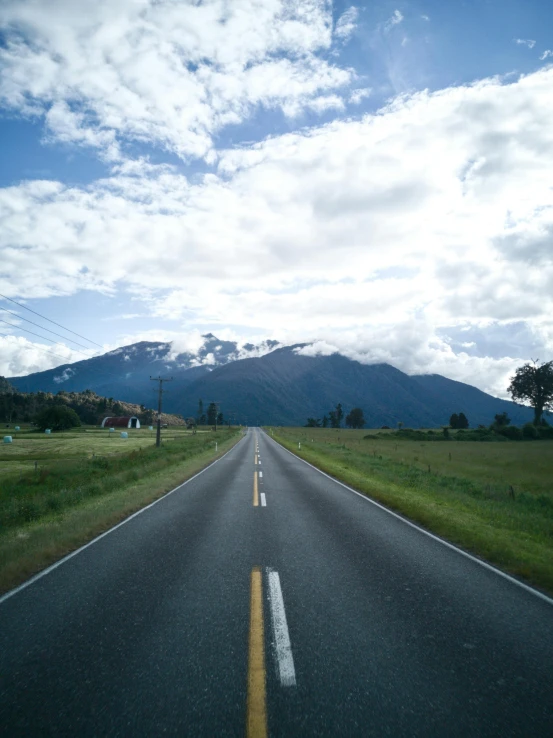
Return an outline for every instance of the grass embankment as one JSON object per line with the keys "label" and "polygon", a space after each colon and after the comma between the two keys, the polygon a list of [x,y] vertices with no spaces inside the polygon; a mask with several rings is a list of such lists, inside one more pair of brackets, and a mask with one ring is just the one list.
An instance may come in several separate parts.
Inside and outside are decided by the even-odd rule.
{"label": "grass embankment", "polygon": [[287,448],[324,471],[445,538],[504,569],[552,593],[553,587],[553,440],[502,443],[454,442],[439,443],[404,440],[393,435],[375,438],[377,432],[340,430],[279,428],[272,430],[275,439]]}
{"label": "grass embankment", "polygon": [[[159,449],[154,446],[155,438],[141,431],[129,432],[130,444],[97,431],[60,433],[51,436],[19,434],[18,442],[2,448],[0,464],[0,591],[5,591],[89,540],[184,481],[225,452],[241,438],[241,431],[236,429],[210,433],[190,434],[165,430],[162,445]],[[25,468],[21,468],[20,458],[25,461]]]}

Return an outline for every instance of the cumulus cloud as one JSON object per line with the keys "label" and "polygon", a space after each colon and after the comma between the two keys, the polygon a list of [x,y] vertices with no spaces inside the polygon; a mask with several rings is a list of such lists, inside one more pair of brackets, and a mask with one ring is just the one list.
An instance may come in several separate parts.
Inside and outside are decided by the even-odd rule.
{"label": "cumulus cloud", "polygon": [[[48,138],[99,149],[108,162],[122,159],[121,145],[129,141],[150,143],[185,157],[213,157],[213,136],[225,126],[242,122],[258,108],[277,109],[294,115],[330,95],[335,95],[355,78],[353,71],[329,63],[323,57],[332,45],[331,9],[325,0],[275,0],[261,4],[255,0],[235,0],[231,4],[210,0],[200,3],[190,0],[177,3],[148,0],[104,0],[76,5],[65,0],[37,3],[32,0],[5,0],[0,9],[0,26],[5,42],[0,47],[0,101],[11,110],[33,116],[44,116]],[[352,7],[339,19],[334,34],[344,42],[353,31],[357,10]]]}
{"label": "cumulus cloud", "polygon": [[547,67],[516,80],[487,79],[470,85],[400,96],[377,112],[356,120],[342,120],[219,152],[217,171],[189,180],[176,169],[117,170],[112,176],[83,188],[54,182],[26,182],[0,191],[2,265],[0,292],[25,296],[70,294],[82,289],[112,291],[126,284],[154,318],[180,320],[200,336],[206,326],[233,326],[245,336],[255,334],[288,342],[320,340],[367,361],[385,360],[407,371],[437,371],[497,392],[514,365],[527,358],[509,349],[504,356],[487,356],[446,337],[441,328],[469,325],[493,332],[498,327],[522,320],[543,350],[544,361],[553,351],[553,249],[552,138],[551,133],[553,69]]}
{"label": "cumulus cloud", "polygon": [[[13,335],[0,335],[0,376],[19,376],[54,368],[63,363],[72,363],[85,359],[82,354],[61,343],[54,345],[46,345],[28,340],[22,337]],[[93,356],[96,352],[88,351],[89,356]]]}

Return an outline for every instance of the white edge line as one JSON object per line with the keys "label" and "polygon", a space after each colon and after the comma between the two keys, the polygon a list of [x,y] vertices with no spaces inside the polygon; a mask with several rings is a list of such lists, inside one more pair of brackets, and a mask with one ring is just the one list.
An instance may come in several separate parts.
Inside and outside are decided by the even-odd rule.
{"label": "white edge line", "polygon": [[261,502],[261,506],[266,507],[266,497],[264,492],[260,493]]}
{"label": "white edge line", "polygon": [[266,434],[268,439],[272,441],[285,451],[300,461],[309,466],[319,473],[358,496],[427,536],[485,568],[491,571],[539,598],[553,606],[553,598],[511,576],[487,562],[482,560],[434,534],[393,511],[366,495],[356,490],[321,470],[312,464],[290,451],[272,437]]}
{"label": "white edge line", "polygon": [[236,448],[242,441],[244,436],[230,449],[222,456],[212,462],[190,478],[151,503],[132,514],[119,523],[94,538],[90,541],[33,576],[25,582],[0,596],[0,604],[34,583],[89,547],[98,541],[116,530],[183,487],[195,479],[206,471]]}
{"label": "white edge line", "polygon": [[282,686],[296,686],[296,681],[295,670],[287,623],[279,576],[278,572],[267,569],[268,580],[269,584],[269,596],[275,648],[279,670],[280,681]]}
{"label": "white edge line", "polygon": [[262,478],[263,476],[263,475],[262,471],[259,471],[259,477]]}

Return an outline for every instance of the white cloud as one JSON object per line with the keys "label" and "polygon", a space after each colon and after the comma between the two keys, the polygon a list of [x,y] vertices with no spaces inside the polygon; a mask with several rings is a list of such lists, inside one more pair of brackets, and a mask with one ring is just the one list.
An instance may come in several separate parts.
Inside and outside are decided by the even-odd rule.
{"label": "white cloud", "polygon": [[[236,124],[248,118],[259,107],[297,113],[329,95],[336,95],[354,79],[354,72],[329,63],[322,56],[332,47],[332,11],[326,0],[235,0],[228,4],[217,0],[170,2],[151,0],[102,0],[76,5],[70,0],[52,0],[46,4],[27,0],[5,0],[0,7],[0,27],[7,41],[0,48],[0,101],[8,108],[26,115],[44,115],[49,138],[100,149],[102,156],[112,162],[121,159],[121,145],[128,141],[144,142],[173,151],[181,157],[213,157],[213,136],[227,124]],[[357,10],[352,6],[339,20],[334,33],[343,41],[352,33]]]}
{"label": "white cloud", "polygon": [[553,210],[551,133],[553,69],[543,68],[508,84],[499,79],[486,79],[476,84],[400,97],[375,114],[271,138],[254,145],[220,152],[218,172],[191,181],[172,169],[126,171],[123,167],[111,177],[86,187],[72,187],[53,182],[26,182],[0,191],[2,267],[0,293],[24,296],[70,294],[84,288],[109,291],[126,284],[155,318],[182,320],[187,332],[203,333],[207,324],[219,336],[229,326],[246,336],[254,334],[289,342],[319,339],[366,360],[385,360],[407,371],[435,371],[497,391],[512,366],[529,357],[510,352],[503,357],[480,355],[471,347],[456,347],[439,332],[443,326],[476,325],[485,330],[522,320],[541,346],[543,361],[553,354]]}
{"label": "white cloud", "polygon": [[424,14],[422,16],[421,14],[421,19],[425,21],[430,21],[430,17],[428,15]]}
{"label": "white cloud", "polygon": [[395,26],[400,24],[404,20],[404,16],[400,11],[396,9],[393,14],[386,22],[384,25],[384,31],[389,32]]}
{"label": "white cloud", "polygon": [[522,39],[518,38],[520,39],[514,39],[515,43],[518,45],[524,45],[531,49],[535,46],[536,42],[535,40],[531,39]]}
{"label": "white cloud", "polygon": [[355,6],[352,6],[340,16],[336,23],[334,31],[334,35],[342,41],[345,42],[351,37],[356,27],[356,22],[358,18],[359,12]]}
{"label": "white cloud", "polygon": [[358,104],[364,99],[369,97],[372,92],[372,88],[359,88],[352,91],[349,100],[350,104]]}
{"label": "white cloud", "polygon": [[75,374],[75,370],[69,367],[67,367],[62,373],[61,375],[56,375],[53,377],[54,383],[61,384],[69,380]]}
{"label": "white cloud", "polygon": [[551,50],[545,50],[540,56],[540,60],[544,61],[545,60],[550,57],[553,57],[553,51]]}
{"label": "white cloud", "polygon": [[[81,353],[68,347],[61,343],[54,345],[43,344],[31,341],[15,335],[5,336],[0,335],[0,376],[20,376],[53,368],[63,363],[72,363],[85,359]],[[95,351],[86,351],[90,356],[95,355]]]}

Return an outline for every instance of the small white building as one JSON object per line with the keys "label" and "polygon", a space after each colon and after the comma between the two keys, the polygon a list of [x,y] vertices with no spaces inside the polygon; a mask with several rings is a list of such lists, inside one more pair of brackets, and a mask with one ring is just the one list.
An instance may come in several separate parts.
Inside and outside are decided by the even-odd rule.
{"label": "small white building", "polygon": [[106,417],[102,422],[101,427],[113,427],[136,428],[140,428],[140,422],[137,416],[125,416],[123,417]]}

